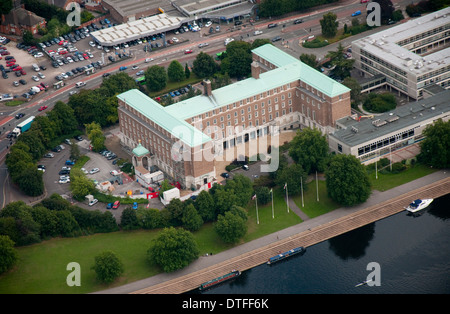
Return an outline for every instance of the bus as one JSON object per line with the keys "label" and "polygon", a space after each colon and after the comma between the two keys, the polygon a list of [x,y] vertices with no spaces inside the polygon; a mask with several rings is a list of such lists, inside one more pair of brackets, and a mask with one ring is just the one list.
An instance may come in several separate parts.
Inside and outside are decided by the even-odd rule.
{"label": "bus", "polygon": [[145,85],[145,76],[142,76],[136,79],[135,80],[136,83],[141,85]]}
{"label": "bus", "polygon": [[215,58],[216,60],[220,60],[224,58],[226,54],[226,51],[222,51],[222,52],[217,53]]}

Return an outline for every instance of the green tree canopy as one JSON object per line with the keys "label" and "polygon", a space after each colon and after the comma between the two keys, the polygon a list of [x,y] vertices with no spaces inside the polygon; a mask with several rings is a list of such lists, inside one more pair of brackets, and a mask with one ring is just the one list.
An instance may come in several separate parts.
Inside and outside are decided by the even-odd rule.
{"label": "green tree canopy", "polygon": [[193,71],[196,76],[201,78],[205,78],[213,76],[218,70],[219,68],[218,64],[214,61],[213,57],[203,52],[200,52],[197,56],[193,62]]}
{"label": "green tree canopy", "polygon": [[325,170],[325,166],[328,158],[328,152],[329,150],[326,138],[320,131],[315,129],[305,128],[305,129],[297,131],[297,134],[291,142],[289,148],[289,154],[297,164],[301,165],[305,171],[309,174],[317,171],[321,172]]}
{"label": "green tree canopy", "polygon": [[251,49],[250,43],[242,41],[233,41],[227,45],[226,52],[226,57],[222,60],[221,65],[222,71],[223,73],[227,72],[231,77],[246,77],[251,73],[251,69],[252,57],[250,47]]}
{"label": "green tree canopy", "polygon": [[146,83],[147,88],[151,91],[159,91],[165,88],[166,87],[168,76],[167,78],[167,73],[164,67],[156,65],[150,67],[145,71]]}
{"label": "green tree canopy", "polygon": [[325,14],[324,14],[322,19],[320,21],[323,36],[330,38],[335,36],[337,32],[338,23],[337,20],[337,16],[333,12],[329,12]]}
{"label": "green tree canopy", "polygon": [[420,143],[421,151],[418,156],[418,160],[433,167],[438,168],[450,168],[450,121],[444,122],[440,119],[432,125],[427,126],[423,133],[425,139]]}
{"label": "green tree canopy", "polygon": [[149,261],[158,265],[166,272],[171,272],[189,265],[193,260],[197,259],[200,253],[196,242],[192,233],[181,228],[177,229],[173,227],[165,228],[159,233],[156,239],[153,240],[150,247],[147,252],[147,256]]}
{"label": "green tree canopy", "polygon": [[169,80],[173,82],[179,82],[183,81],[186,77],[186,75],[183,67],[178,60],[173,60],[169,65],[167,72]]}
{"label": "green tree canopy", "polygon": [[9,270],[14,266],[18,259],[18,256],[16,251],[14,247],[14,243],[8,236],[4,235],[0,235],[0,274],[1,274]]}
{"label": "green tree canopy", "polygon": [[216,223],[214,223],[214,229],[224,243],[235,243],[244,236],[247,232],[248,227],[245,219],[240,215],[241,211],[238,214],[237,210],[227,211],[224,215],[219,215]]}
{"label": "green tree canopy", "polygon": [[103,283],[107,283],[108,284],[113,282],[117,278],[124,272],[124,266],[116,254],[112,251],[107,250],[101,253],[95,257],[95,262],[92,268],[96,273],[97,279]]}
{"label": "green tree canopy", "polygon": [[344,48],[340,42],[336,51],[329,51],[327,55],[326,54],[326,58],[331,58],[330,64],[335,65],[335,67],[332,71],[333,74],[343,79],[350,76],[350,71],[352,70],[355,60],[353,59],[345,59],[344,56]]}
{"label": "green tree canopy", "polygon": [[369,197],[371,193],[371,186],[368,175],[365,168],[355,156],[351,155],[339,154],[333,156],[325,173],[328,195],[336,202],[344,206],[353,206],[365,202]]}
{"label": "green tree canopy", "polygon": [[305,172],[300,164],[291,164],[280,171],[277,175],[276,181],[279,186],[287,185],[288,193],[290,195],[296,195],[301,193],[301,189],[303,184],[303,190],[306,190],[306,185],[307,173]]}

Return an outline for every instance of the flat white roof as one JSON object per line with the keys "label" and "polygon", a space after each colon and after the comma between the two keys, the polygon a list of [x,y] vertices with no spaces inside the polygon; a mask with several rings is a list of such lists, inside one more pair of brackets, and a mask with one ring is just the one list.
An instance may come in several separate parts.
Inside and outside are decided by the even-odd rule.
{"label": "flat white roof", "polygon": [[95,40],[103,46],[112,46],[151,35],[171,30],[179,27],[183,23],[187,21],[186,18],[173,17],[163,13],[156,15],[110,27],[96,31],[91,33],[91,36],[95,38]]}
{"label": "flat white roof", "polygon": [[403,40],[439,27],[443,27],[443,31],[450,29],[450,7],[438,11],[385,30],[352,42],[352,45],[356,45],[362,49],[388,62],[409,73],[412,73],[416,76],[450,65],[450,48],[443,49],[439,51],[422,56],[418,55],[399,45],[397,43]]}

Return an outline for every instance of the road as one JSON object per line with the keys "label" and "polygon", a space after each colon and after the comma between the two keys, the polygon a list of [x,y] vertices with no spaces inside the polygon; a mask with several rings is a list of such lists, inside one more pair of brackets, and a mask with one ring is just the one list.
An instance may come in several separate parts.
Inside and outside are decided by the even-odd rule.
{"label": "road", "polygon": [[[18,124],[31,115],[42,115],[51,109],[58,100],[67,101],[71,90],[75,89],[75,82],[82,80],[87,83],[86,88],[96,88],[102,83],[104,73],[117,73],[120,66],[128,66],[126,72],[133,76],[138,71],[148,66],[157,65],[167,66],[173,60],[177,60],[183,64],[187,63],[191,66],[196,54],[202,51],[212,55],[225,49],[224,42],[225,38],[231,37],[238,40],[252,41],[257,38],[272,38],[280,35],[284,40],[273,43],[279,48],[297,57],[304,53],[314,53],[320,60],[331,50],[335,50],[337,43],[318,49],[306,49],[299,44],[303,39],[311,34],[320,35],[321,29],[319,21],[323,14],[331,10],[337,15],[340,26],[344,23],[350,24],[351,13],[357,10],[365,11],[365,4],[360,4],[358,0],[342,1],[338,6],[327,5],[309,12],[295,15],[277,20],[261,20],[257,23],[252,25],[247,22],[238,27],[231,25],[221,25],[221,32],[205,36],[204,32],[189,32],[177,35],[166,34],[168,40],[174,36],[181,39],[179,43],[151,52],[143,52],[143,45],[139,45],[128,48],[132,58],[115,63],[107,62],[105,67],[89,76],[76,77],[68,81],[66,86],[57,90],[51,89],[45,93],[41,92],[35,99],[18,107],[0,107],[0,182],[4,183],[0,197],[0,203],[2,207],[10,201],[8,197],[9,193],[8,175],[5,169],[4,158],[13,141],[6,138],[6,134]],[[389,26],[383,26],[376,29],[353,36],[341,42],[344,47],[350,45],[351,41],[366,36],[372,32],[377,32]],[[99,51],[95,52],[96,58],[107,60],[108,54],[104,55]],[[83,49],[89,49],[89,36],[79,45],[84,45]],[[21,119],[13,118],[19,111],[27,114]],[[37,110],[43,103],[49,107],[46,111],[41,112]],[[411,2],[401,1],[393,1],[395,7]],[[262,30],[263,34],[256,37],[252,35],[255,30]],[[267,25],[274,22],[278,23],[278,27],[268,29]],[[298,18],[303,19],[303,23],[294,25],[293,21]],[[198,44],[207,42],[209,46],[202,48],[198,48]],[[192,49],[194,53],[185,55],[185,49]],[[145,63],[145,58],[154,58],[153,62]],[[132,65],[138,65],[139,69],[131,70]],[[114,50],[108,55],[114,55]],[[70,70],[66,66],[65,70]]]}

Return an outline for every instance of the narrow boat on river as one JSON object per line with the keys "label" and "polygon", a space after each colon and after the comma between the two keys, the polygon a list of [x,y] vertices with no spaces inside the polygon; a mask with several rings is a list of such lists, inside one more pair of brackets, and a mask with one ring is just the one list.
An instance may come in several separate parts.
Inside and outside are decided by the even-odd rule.
{"label": "narrow boat on river", "polygon": [[307,250],[303,247],[298,247],[296,248],[295,248],[283,253],[281,253],[273,257],[269,258],[267,264],[270,265],[277,262],[287,258],[294,255],[301,253],[303,253]]}

